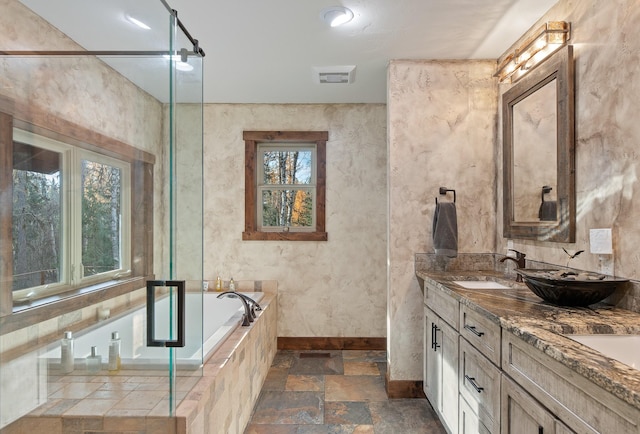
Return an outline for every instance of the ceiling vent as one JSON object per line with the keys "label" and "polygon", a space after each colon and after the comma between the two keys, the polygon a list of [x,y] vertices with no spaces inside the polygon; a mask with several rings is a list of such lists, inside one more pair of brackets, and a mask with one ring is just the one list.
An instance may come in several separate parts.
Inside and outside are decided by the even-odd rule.
{"label": "ceiling vent", "polygon": [[315,84],[348,84],[353,83],[354,80],[356,65],[347,65],[345,66],[335,66],[313,67],[313,76]]}

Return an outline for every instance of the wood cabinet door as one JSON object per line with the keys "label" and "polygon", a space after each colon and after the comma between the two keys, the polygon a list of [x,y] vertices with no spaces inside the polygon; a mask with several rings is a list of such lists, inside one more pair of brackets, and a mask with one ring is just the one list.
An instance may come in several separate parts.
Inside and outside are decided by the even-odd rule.
{"label": "wood cabinet door", "polygon": [[501,430],[502,434],[551,434],[555,433],[555,426],[556,418],[543,407],[519,386],[503,374],[502,376],[501,423]]}
{"label": "wood cabinet door", "polygon": [[424,391],[433,408],[438,412],[442,411],[440,392],[440,385],[442,381],[441,375],[442,353],[435,347],[436,343],[435,334],[439,323],[438,318],[430,309],[425,307],[424,324],[424,374],[423,385]]}
{"label": "wood cabinet door", "polygon": [[458,434],[493,434],[482,423],[477,415],[466,401],[462,395],[459,397],[459,415]]}
{"label": "wood cabinet door", "polygon": [[425,306],[424,325],[424,374],[423,385],[426,396],[450,432],[457,432],[458,416],[458,332],[454,329],[428,308]]}
{"label": "wood cabinet door", "polygon": [[440,372],[441,382],[442,418],[453,434],[458,432],[458,406],[459,380],[458,376],[459,362],[459,333],[445,322],[441,320],[439,324],[439,330],[436,332],[437,342],[440,346],[437,350],[441,352]]}

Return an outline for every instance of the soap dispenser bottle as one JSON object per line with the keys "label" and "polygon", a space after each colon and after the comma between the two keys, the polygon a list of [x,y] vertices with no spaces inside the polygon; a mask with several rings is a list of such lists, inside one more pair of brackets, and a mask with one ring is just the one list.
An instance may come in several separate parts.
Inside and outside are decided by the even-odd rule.
{"label": "soap dispenser bottle", "polygon": [[109,346],[108,369],[110,371],[118,371],[121,366],[121,342],[118,331],[112,333],[111,338]]}
{"label": "soap dispenser bottle", "polygon": [[74,343],[73,336],[71,331],[67,331],[64,333],[64,337],[61,342],[61,372],[65,374],[70,373],[74,370]]}
{"label": "soap dispenser bottle", "polygon": [[92,374],[98,373],[101,370],[102,360],[101,356],[97,354],[97,347],[92,345],[91,350],[91,354],[86,359],[86,364],[88,372]]}

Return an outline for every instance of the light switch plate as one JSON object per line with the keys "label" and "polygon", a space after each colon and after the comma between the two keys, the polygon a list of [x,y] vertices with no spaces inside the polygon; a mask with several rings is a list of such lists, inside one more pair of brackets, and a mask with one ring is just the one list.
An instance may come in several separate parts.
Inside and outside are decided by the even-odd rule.
{"label": "light switch plate", "polygon": [[603,229],[590,229],[590,252],[593,254],[613,254],[612,241],[612,232],[611,228],[607,228]]}

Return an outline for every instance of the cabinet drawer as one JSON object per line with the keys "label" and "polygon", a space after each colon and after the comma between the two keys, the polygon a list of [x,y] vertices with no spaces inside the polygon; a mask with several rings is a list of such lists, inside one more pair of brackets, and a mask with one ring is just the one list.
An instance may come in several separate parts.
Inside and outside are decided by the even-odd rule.
{"label": "cabinet drawer", "polygon": [[443,292],[442,290],[426,285],[424,301],[427,306],[441,318],[457,331],[459,330],[459,301]]}
{"label": "cabinet drawer", "polygon": [[500,366],[501,360],[501,328],[499,324],[493,322],[467,306],[461,304],[460,309],[460,334],[493,363],[497,366]]}
{"label": "cabinet drawer", "polygon": [[500,381],[501,371],[469,343],[464,338],[460,338],[459,355],[459,391],[466,401],[474,408],[479,419],[490,433],[500,433]]}

